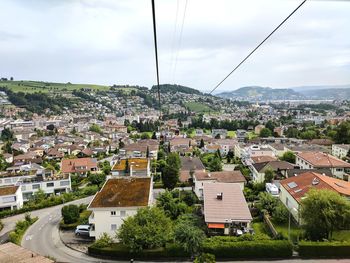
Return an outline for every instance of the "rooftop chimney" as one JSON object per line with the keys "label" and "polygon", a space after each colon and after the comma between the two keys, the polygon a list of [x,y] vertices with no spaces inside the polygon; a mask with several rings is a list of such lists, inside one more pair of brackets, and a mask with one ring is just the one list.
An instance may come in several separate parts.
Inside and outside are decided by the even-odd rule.
{"label": "rooftop chimney", "polygon": [[218,194],[217,193],[217,198],[218,200],[222,200],[223,198],[223,193],[222,192]]}

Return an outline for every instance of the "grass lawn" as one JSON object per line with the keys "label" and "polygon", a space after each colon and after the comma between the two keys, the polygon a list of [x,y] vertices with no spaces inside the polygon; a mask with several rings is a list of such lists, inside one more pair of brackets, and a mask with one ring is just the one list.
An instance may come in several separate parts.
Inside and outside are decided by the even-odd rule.
{"label": "grass lawn", "polygon": [[236,136],[236,132],[234,131],[228,131],[227,133],[227,137],[228,136],[232,138],[235,138]]}
{"label": "grass lawn", "polygon": [[46,82],[36,81],[1,81],[0,86],[2,86],[6,87],[10,89],[14,92],[22,92],[26,93],[43,92],[43,93],[59,91],[64,89],[68,91],[71,91],[83,88],[87,88],[95,90],[109,90],[110,88],[109,86],[90,84],[82,84],[60,83]]}
{"label": "grass lawn", "polygon": [[193,102],[189,102],[184,105],[191,111],[198,113],[213,111],[213,109],[206,105],[201,103]]}
{"label": "grass lawn", "polygon": [[252,227],[254,230],[255,234],[264,234],[270,236],[271,236],[271,234],[268,228],[264,222],[254,222],[253,224],[252,222]]}
{"label": "grass lawn", "polygon": [[[303,233],[303,230],[296,224],[292,221],[291,224],[290,233],[291,239],[293,242],[297,242],[300,236],[301,237]],[[271,220],[275,228],[283,237],[288,239],[288,222],[281,224],[282,223],[278,223],[272,219]]]}
{"label": "grass lawn", "polygon": [[350,230],[343,230],[339,231],[335,231],[333,234],[332,239],[338,241],[346,241],[350,242]]}

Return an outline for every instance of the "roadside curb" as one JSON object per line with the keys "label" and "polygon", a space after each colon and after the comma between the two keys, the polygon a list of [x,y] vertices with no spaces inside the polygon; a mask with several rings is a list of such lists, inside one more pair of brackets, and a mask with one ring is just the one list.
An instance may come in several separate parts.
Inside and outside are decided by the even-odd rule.
{"label": "roadside curb", "polygon": [[61,231],[59,227],[58,228],[59,236],[62,243],[67,247],[73,250],[78,252],[83,253],[90,256],[88,253],[88,252],[83,251],[76,248],[70,245],[64,241],[61,235]]}

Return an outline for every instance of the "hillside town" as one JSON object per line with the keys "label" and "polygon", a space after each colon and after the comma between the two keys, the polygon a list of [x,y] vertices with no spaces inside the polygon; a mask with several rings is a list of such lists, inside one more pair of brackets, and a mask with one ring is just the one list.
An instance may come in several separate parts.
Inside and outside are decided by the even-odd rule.
{"label": "hillside town", "polygon": [[[67,108],[60,115],[48,110],[41,114],[11,103],[6,92],[2,92],[1,127],[0,218],[55,205],[90,196],[90,202],[77,206],[68,204],[62,212],[63,220],[58,221],[62,234],[62,243],[96,256],[104,255],[108,248],[116,246],[125,253],[129,250],[146,255],[149,248],[161,245],[166,253],[174,253],[172,257],[181,256],[174,249],[180,249],[185,255],[194,256],[201,250],[220,258],[226,257],[221,253],[211,252],[211,246],[225,242],[223,237],[232,237],[232,242],[249,239],[250,245],[257,246],[262,242],[281,247],[277,257],[290,257],[294,253],[291,244],[302,246],[304,240],[314,240],[327,239],[333,242],[346,242],[350,236],[350,231],[347,224],[350,193],[350,122],[349,105],[346,101],[329,104],[311,104],[307,106],[293,103],[252,103],[227,100],[203,94],[197,95],[177,91],[171,93],[164,91],[163,98],[167,103],[159,120],[159,108],[146,106],[142,98],[150,91],[138,91],[133,95],[126,93],[125,88],[114,97],[108,95],[109,101],[93,90],[79,90],[89,98],[80,100],[79,109]],[[306,217],[307,195],[323,196],[340,203],[346,209],[338,215],[340,220],[325,226],[326,215],[315,219]],[[212,106],[213,100],[221,100],[219,108],[211,108],[210,113],[187,106],[199,100]],[[157,226],[157,230],[147,230],[137,221],[149,215]],[[153,241],[145,242],[153,231],[171,231],[167,237],[155,236]],[[138,226],[144,232],[138,239],[134,239]],[[112,104],[119,109],[113,114],[114,108],[109,108],[106,103]],[[232,251],[227,251],[227,258],[235,257]],[[107,103],[90,102],[90,97]],[[183,243],[192,248],[181,247]]]}

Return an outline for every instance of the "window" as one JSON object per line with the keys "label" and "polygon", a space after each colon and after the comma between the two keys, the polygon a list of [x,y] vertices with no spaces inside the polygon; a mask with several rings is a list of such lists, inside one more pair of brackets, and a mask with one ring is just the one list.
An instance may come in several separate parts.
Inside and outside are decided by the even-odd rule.
{"label": "window", "polygon": [[6,179],[4,180],[6,185],[7,184],[8,184],[12,182],[11,179]]}
{"label": "window", "polygon": [[344,170],[341,168],[337,168],[336,171],[338,172],[342,172]]}
{"label": "window", "polygon": [[116,211],[111,211],[111,216],[116,216]]}
{"label": "window", "polygon": [[21,188],[22,191],[25,191],[26,190],[26,186],[24,185],[22,185]]}
{"label": "window", "polygon": [[45,185],[48,187],[54,187],[54,183],[52,182],[48,183]]}
{"label": "window", "polygon": [[111,229],[112,231],[116,231],[117,229],[117,225],[115,224],[111,224]]}
{"label": "window", "polygon": [[60,186],[68,186],[69,185],[69,181],[60,181]]}
{"label": "window", "polygon": [[40,189],[40,184],[33,184],[32,187],[32,189]]}
{"label": "window", "polygon": [[126,211],[120,211],[120,215],[121,217],[125,217],[126,215]]}
{"label": "window", "polygon": [[15,202],[16,200],[16,196],[11,196],[7,197],[3,197],[2,199],[2,202],[5,203]]}

